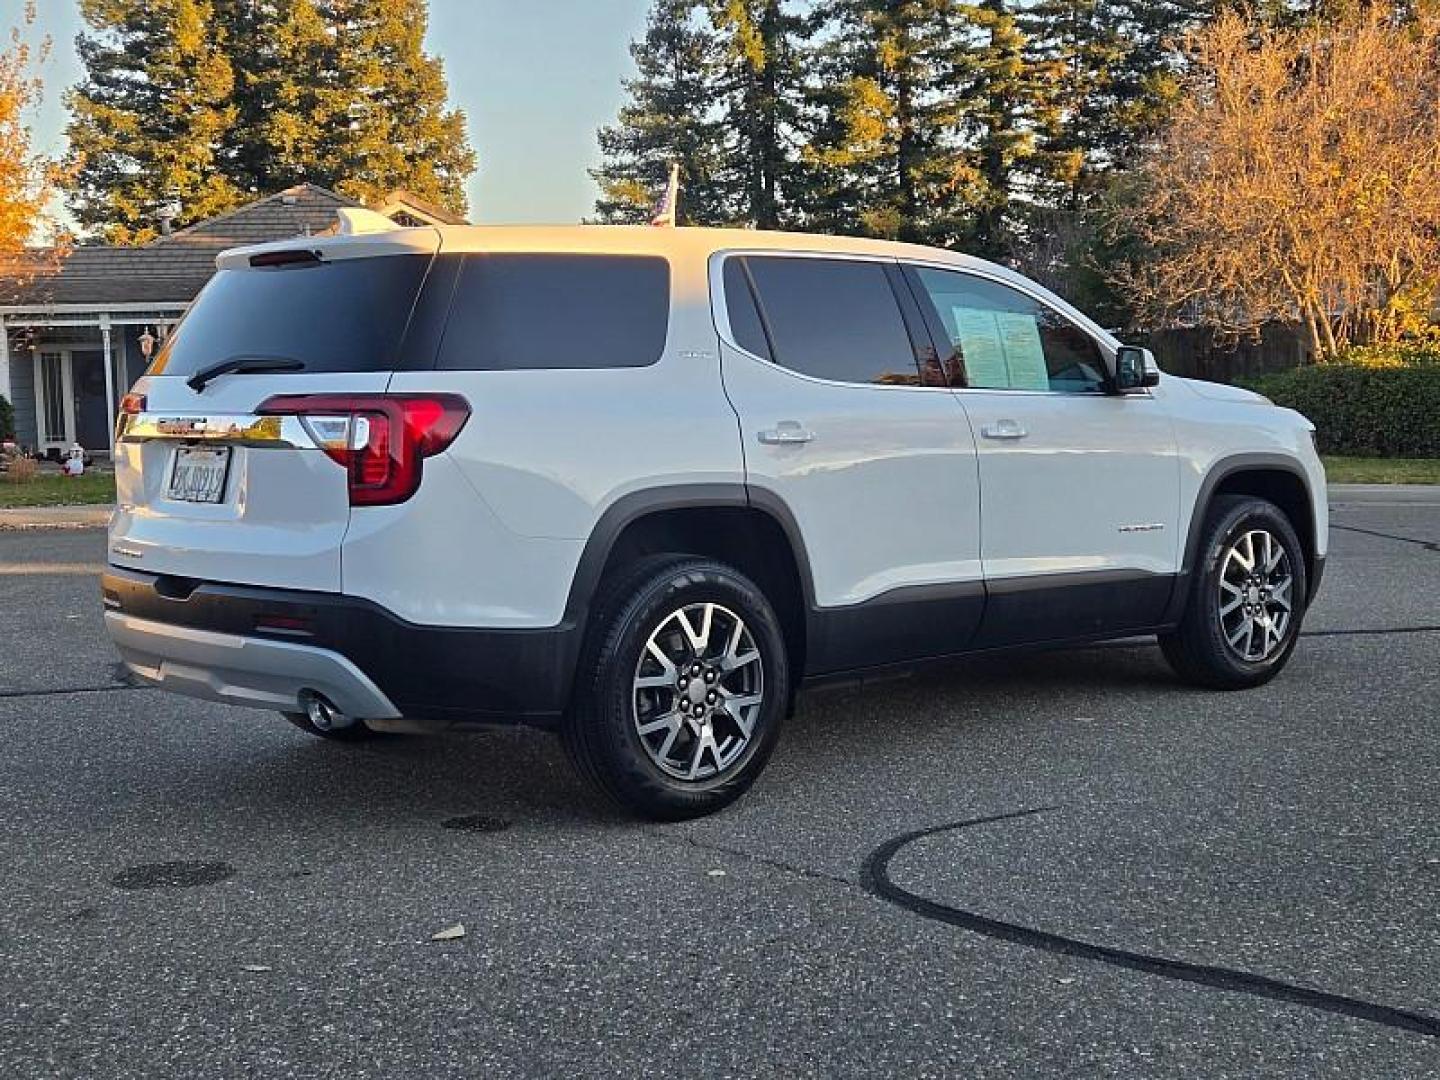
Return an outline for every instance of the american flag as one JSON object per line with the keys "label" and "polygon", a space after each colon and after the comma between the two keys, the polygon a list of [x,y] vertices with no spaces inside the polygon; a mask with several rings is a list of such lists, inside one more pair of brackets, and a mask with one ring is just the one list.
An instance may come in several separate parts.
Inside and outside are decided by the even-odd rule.
{"label": "american flag", "polygon": [[672,164],[666,189],[657,205],[650,224],[655,227],[672,227],[676,225],[679,191],[679,164]]}

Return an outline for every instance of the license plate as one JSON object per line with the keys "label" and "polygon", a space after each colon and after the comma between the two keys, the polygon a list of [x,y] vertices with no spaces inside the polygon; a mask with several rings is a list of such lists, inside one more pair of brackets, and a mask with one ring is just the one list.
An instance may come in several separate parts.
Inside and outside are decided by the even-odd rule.
{"label": "license plate", "polygon": [[200,503],[220,503],[223,499],[231,452],[231,447],[177,447],[167,494],[173,500]]}

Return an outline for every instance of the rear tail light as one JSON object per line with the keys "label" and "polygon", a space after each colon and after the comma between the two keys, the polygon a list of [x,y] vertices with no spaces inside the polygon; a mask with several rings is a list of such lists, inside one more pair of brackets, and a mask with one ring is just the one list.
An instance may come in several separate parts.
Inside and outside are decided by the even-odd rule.
{"label": "rear tail light", "polygon": [[297,415],[319,447],[347,471],[350,505],[355,506],[389,505],[406,501],[419,489],[423,459],[442,452],[454,441],[470,416],[470,408],[461,396],[446,394],[357,394],[353,395],[277,395],[266,400],[256,412],[260,415]]}

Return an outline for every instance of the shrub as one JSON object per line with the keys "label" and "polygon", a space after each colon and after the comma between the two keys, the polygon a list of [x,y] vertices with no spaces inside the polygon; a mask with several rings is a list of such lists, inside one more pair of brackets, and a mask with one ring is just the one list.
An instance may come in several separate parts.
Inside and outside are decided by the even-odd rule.
{"label": "shrub", "polygon": [[1324,453],[1363,456],[1410,457],[1440,457],[1440,362],[1423,362],[1401,367],[1361,366],[1355,363],[1336,363],[1295,369],[1254,380],[1253,387],[1280,405],[1298,410],[1316,424],[1318,448]]}
{"label": "shrub", "polygon": [[12,440],[16,437],[14,422],[14,411],[12,405],[4,395],[0,395],[0,441]]}
{"label": "shrub", "polygon": [[1329,363],[1339,365],[1373,368],[1387,368],[1440,365],[1440,343],[1432,341],[1412,341],[1400,343],[1354,346]]}

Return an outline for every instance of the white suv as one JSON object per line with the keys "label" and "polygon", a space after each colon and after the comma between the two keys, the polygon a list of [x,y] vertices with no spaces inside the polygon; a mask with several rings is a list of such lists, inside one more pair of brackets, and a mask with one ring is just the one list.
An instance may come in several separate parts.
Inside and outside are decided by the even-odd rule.
{"label": "white suv", "polygon": [[739,231],[605,227],[371,229],[357,214],[336,235],[234,250],[125,402],[116,446],[119,493],[103,587],[108,630],[133,673],[160,687],[201,698],[279,710],[304,729],[337,740],[516,720],[558,730],[584,774],[635,812],[664,819],[707,813],[738,797],[762,770],[800,685],[980,651],[1154,634],[1183,679],[1220,689],[1257,686],[1285,665],[1321,576],[1328,541],[1324,478],[1306,419],[1243,390],[1171,377],[1053,294],[1005,268],[951,252],[877,241]]}

